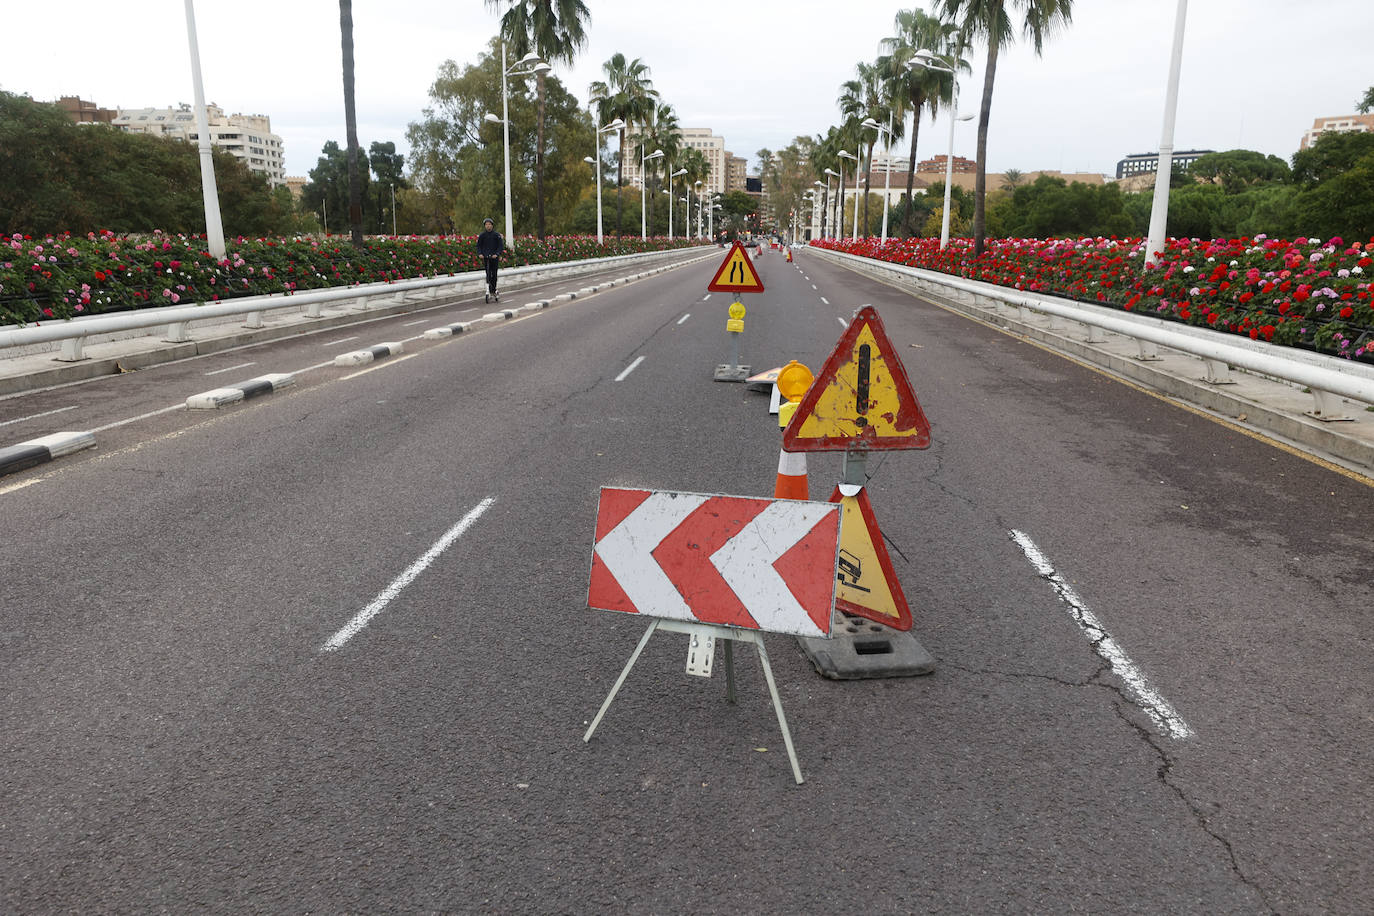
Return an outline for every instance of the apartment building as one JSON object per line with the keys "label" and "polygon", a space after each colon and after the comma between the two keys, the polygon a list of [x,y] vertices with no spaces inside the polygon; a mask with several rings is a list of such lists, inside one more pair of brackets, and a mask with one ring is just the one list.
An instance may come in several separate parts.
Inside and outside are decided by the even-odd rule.
{"label": "apartment building", "polygon": [[[265,175],[270,186],[277,187],[286,184],[283,143],[280,136],[271,132],[270,117],[260,114],[248,115],[238,114],[226,115],[219,106],[211,104],[206,106],[211,143],[235,156],[251,170]],[[184,104],[174,108],[120,109],[111,124],[121,130],[177,138],[193,144],[200,142],[192,107]]]}
{"label": "apartment building", "polygon": [[[724,193],[729,182],[727,157],[732,155],[726,151],[724,138],[713,134],[709,128],[684,128],[680,131],[682,138],[681,144],[683,148],[695,148],[705,156],[710,172],[703,184],[703,190]],[[635,152],[638,142],[636,135],[632,131],[626,137],[626,156],[623,173],[626,186],[637,186],[641,177],[641,163]],[[665,165],[676,165],[672,163],[654,165],[650,163],[650,174],[663,175]]]}
{"label": "apartment building", "polygon": [[[1141,154],[1132,154],[1117,163],[1115,177],[1119,179],[1144,173],[1157,173],[1159,165],[1159,152],[1150,152]],[[1183,151],[1173,151],[1171,159],[1171,167],[1175,170],[1188,168],[1201,156],[1214,152],[1214,150],[1185,150]]]}
{"label": "apartment building", "polygon": [[725,192],[746,191],[747,169],[747,159],[726,151],[725,155],[726,171]]}
{"label": "apartment building", "polygon": [[1300,143],[1300,149],[1308,149],[1322,133],[1331,132],[1367,132],[1374,131],[1374,113],[1317,118],[1314,121],[1313,126],[1306,131]]}

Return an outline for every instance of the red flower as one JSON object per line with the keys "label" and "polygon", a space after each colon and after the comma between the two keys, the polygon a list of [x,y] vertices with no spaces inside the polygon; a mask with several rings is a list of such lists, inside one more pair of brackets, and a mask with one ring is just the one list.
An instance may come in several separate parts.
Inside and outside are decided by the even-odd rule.
{"label": "red flower", "polygon": [[1353,314],[1353,309],[1348,306],[1341,309],[1339,313],[1339,317],[1343,319],[1349,319]]}

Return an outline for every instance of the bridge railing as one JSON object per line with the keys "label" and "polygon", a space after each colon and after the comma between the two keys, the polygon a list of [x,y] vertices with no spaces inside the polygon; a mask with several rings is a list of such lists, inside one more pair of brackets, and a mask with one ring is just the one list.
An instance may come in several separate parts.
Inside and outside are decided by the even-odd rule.
{"label": "bridge railing", "polygon": [[[264,313],[287,308],[304,309],[307,317],[319,318],[325,305],[352,302],[360,312],[388,302],[399,303],[411,296],[422,296],[433,299],[485,289],[485,271],[473,271],[447,276],[290,293],[251,296],[189,305],[165,306],[118,313],[47,321],[33,325],[0,327],[0,350],[23,346],[63,342],[58,361],[74,362],[83,359],[83,346],[88,338],[165,326],[166,342],[189,341],[189,323],[244,315],[247,328],[262,328]],[[571,277],[621,265],[628,266],[665,258],[691,249],[678,249],[502,269],[503,286],[557,277]]]}
{"label": "bridge railing", "polygon": [[1321,419],[1340,419],[1342,397],[1374,405],[1374,366],[1343,358],[1226,335],[1219,332],[995,284],[814,247],[810,251],[875,276],[981,308],[1002,312],[1009,310],[1025,320],[1036,314],[1049,318],[1048,330],[1062,330],[1064,320],[1076,322],[1086,329],[1088,344],[1105,342],[1104,332],[1112,332],[1135,340],[1141,360],[1157,359],[1159,346],[1196,357],[1203,361],[1203,380],[1219,385],[1227,382],[1231,366],[1310,388],[1315,404],[1312,415]]}

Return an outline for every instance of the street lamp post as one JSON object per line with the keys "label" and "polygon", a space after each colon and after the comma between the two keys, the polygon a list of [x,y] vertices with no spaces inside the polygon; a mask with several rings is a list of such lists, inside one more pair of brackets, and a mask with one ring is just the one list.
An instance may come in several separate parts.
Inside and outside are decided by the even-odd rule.
{"label": "street lamp post", "polygon": [[822,216],[821,232],[822,238],[830,238],[829,232],[833,230],[833,221],[830,222],[830,228],[828,232],[827,228],[827,221],[830,216],[831,210],[833,206],[833,200],[830,195],[830,178],[839,176],[833,169],[825,168],[826,181],[824,201]]}
{"label": "street lamp post", "polygon": [[1169,186],[1172,169],[1173,137],[1187,6],[1187,0],[1178,0],[1175,27],[1167,85],[1163,127],[1158,159],[1155,186],[1144,262],[1147,267],[1156,266],[1161,262],[1155,259],[1155,251],[1161,252],[1165,250]]}
{"label": "street lamp post", "polygon": [[[512,193],[510,177],[510,163],[508,85],[507,78],[511,75],[537,75],[550,71],[552,67],[540,59],[537,54],[530,53],[508,69],[504,42],[502,42],[501,53],[502,81],[502,116],[499,118],[489,112],[485,116],[485,121],[503,124],[505,203],[505,245],[510,248],[514,247],[512,211]],[[527,71],[521,67],[530,67]]]}
{"label": "street lamp post", "polygon": [[[946,172],[940,250],[947,248],[950,234],[952,170],[954,143],[954,131],[956,122],[970,120],[974,115],[958,115],[958,79],[954,60],[945,60],[936,56],[928,50],[917,50],[913,60],[908,62],[908,67],[915,69],[927,69],[949,73],[953,78],[950,110],[951,114],[948,149],[946,163]],[[935,65],[930,61],[937,61],[948,66]]]}
{"label": "street lamp post", "polygon": [[391,185],[391,211],[393,226],[393,237],[396,237],[396,218],[395,195],[395,187],[393,182]]}
{"label": "street lamp post", "polygon": [[205,105],[193,5],[192,0],[185,0],[185,13],[192,73],[198,146],[207,234],[207,246],[211,254],[218,260],[227,256],[214,171],[207,112]]}
{"label": "street lamp post", "polygon": [[[704,194],[698,189],[697,216],[697,237],[700,241],[702,237],[703,219],[703,204]],[[700,180],[696,180],[693,185],[699,188],[704,183]]]}
{"label": "street lamp post", "polygon": [[659,149],[648,155],[644,155],[643,147],[641,147],[641,234],[642,240],[647,240],[647,161],[664,157],[663,151]]}
{"label": "street lamp post", "polygon": [[[838,211],[835,224],[836,232],[836,237],[842,239],[843,235],[843,216],[845,192],[843,173],[844,169],[844,159],[850,159],[856,161],[856,177],[858,157],[844,149],[837,152],[840,159],[840,170],[838,188]],[[857,223],[855,223],[855,232],[857,235]]]}
{"label": "street lamp post", "polygon": [[673,240],[674,226],[673,207],[675,195],[672,189],[673,185],[673,179],[687,175],[687,169],[680,168],[669,176],[669,187],[667,191],[669,198],[669,218],[668,220],[669,240]]}
{"label": "street lamp post", "polygon": [[[875,129],[879,132],[880,138],[885,136],[884,148],[885,162],[885,177],[883,213],[881,235],[881,242],[885,245],[887,238],[890,195],[891,160],[890,146],[892,138],[893,114],[890,112],[889,123],[885,128],[870,117],[863,122],[863,126]],[[872,166],[870,156],[870,172]]]}
{"label": "street lamp post", "polygon": [[603,244],[602,201],[600,148],[601,144],[601,134],[618,130],[625,125],[622,119],[618,118],[603,127],[599,127],[596,132],[595,157],[584,157],[584,161],[592,164],[595,172],[597,205],[597,235],[598,245]]}

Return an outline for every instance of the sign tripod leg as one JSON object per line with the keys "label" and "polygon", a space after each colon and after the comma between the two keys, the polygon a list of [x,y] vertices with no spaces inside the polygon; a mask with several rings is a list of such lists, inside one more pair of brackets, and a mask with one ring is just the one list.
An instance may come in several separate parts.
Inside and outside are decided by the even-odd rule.
{"label": "sign tripod leg", "polygon": [[730,702],[734,702],[733,665],[732,643],[736,641],[752,643],[757,649],[796,784],[802,784],[804,780],[763,640],[758,632],[697,623],[690,623],[657,617],[649,625],[584,736],[584,743],[589,741],[652,635],[658,630],[713,636],[726,641],[727,677],[727,694]]}
{"label": "sign tripod leg", "polygon": [[724,654],[726,667],[727,681],[727,702],[732,705],[736,705],[735,683],[733,659],[733,640],[726,640],[724,646]]}
{"label": "sign tripod leg", "polygon": [[589,741],[627,677],[650,638],[658,627],[660,621],[656,618],[650,624],[627,662],[625,666],[584,736],[584,744]]}

